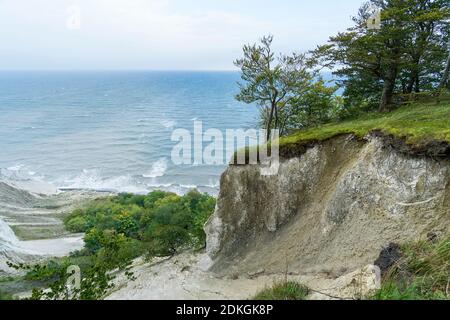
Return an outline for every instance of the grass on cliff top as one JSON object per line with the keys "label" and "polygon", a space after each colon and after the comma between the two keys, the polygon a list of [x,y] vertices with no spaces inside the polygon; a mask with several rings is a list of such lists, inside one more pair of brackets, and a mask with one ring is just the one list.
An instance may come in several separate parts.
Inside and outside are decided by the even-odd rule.
{"label": "grass on cliff top", "polygon": [[379,130],[386,134],[391,134],[400,138],[404,138],[408,144],[412,144],[433,141],[445,141],[450,142],[450,101],[445,101],[438,105],[432,102],[428,103],[417,103],[405,106],[386,114],[374,113],[367,114],[358,118],[337,123],[333,123],[310,129],[299,131],[289,136],[280,138],[280,147],[313,141],[322,141],[343,134],[353,134],[358,137],[363,137],[372,131]]}

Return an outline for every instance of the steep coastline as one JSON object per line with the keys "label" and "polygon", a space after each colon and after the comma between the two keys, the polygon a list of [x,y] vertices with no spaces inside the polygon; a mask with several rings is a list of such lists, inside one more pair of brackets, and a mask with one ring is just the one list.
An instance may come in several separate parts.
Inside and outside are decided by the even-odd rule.
{"label": "steep coastline", "polygon": [[254,165],[230,166],[222,176],[216,211],[205,227],[207,238],[207,251],[213,262],[211,270],[223,275],[250,273],[278,274],[287,271],[293,274],[315,273],[322,272],[341,274],[360,268],[375,261],[382,248],[392,242],[401,243],[426,237],[428,233],[439,234],[446,232],[450,223],[450,160],[448,156],[448,145],[434,144],[439,147],[434,150],[416,152],[413,148],[403,147],[400,143],[379,134],[371,134],[360,140],[352,135],[341,135],[322,142],[310,143],[294,152],[280,152],[283,157],[278,177],[261,177],[259,167]]}

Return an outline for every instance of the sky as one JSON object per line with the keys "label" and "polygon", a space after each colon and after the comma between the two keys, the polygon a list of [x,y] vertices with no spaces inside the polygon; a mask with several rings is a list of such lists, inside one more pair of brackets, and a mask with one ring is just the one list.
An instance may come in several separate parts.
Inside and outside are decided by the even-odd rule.
{"label": "sky", "polygon": [[274,35],[274,49],[279,52],[288,53],[305,51],[326,42],[328,37],[351,26],[351,16],[355,15],[363,0],[220,0],[0,0],[0,70],[234,70],[233,61],[241,56],[243,44],[255,42],[264,35],[270,34]]}

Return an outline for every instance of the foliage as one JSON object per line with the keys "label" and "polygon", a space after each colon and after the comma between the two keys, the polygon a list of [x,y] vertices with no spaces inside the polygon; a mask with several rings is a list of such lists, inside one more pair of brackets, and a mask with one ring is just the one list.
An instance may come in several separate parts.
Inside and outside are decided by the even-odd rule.
{"label": "foliage", "polygon": [[239,83],[240,91],[236,98],[239,101],[247,103],[257,103],[262,109],[263,126],[267,129],[268,139],[270,136],[270,130],[274,128],[283,129],[279,127],[283,124],[282,113],[287,111],[283,109],[290,105],[291,100],[300,95],[306,90],[314,76],[308,70],[308,64],[305,55],[298,54],[294,54],[290,56],[281,55],[277,58],[271,48],[273,36],[266,36],[261,39],[260,44],[246,45],[243,48],[244,57],[235,61],[235,65],[241,69],[241,77],[243,81]]}
{"label": "foliage", "polygon": [[274,284],[272,287],[264,289],[255,296],[252,300],[305,300],[305,299],[309,293],[309,289],[305,286],[296,282],[288,281],[283,282]]}
{"label": "foliage", "polygon": [[[159,255],[173,254],[179,249],[185,246],[203,247],[205,243],[205,236],[203,230],[203,225],[212,213],[215,206],[215,198],[193,190],[184,196],[159,191],[155,191],[145,196],[126,194],[121,194],[115,197],[96,200],[85,208],[77,210],[65,218],[65,225],[73,231],[85,232],[85,248],[91,253],[96,253],[103,248],[110,239],[122,237],[123,245],[130,239],[140,242],[140,246],[152,254]],[[131,247],[140,247],[135,245]]]}
{"label": "foliage", "polygon": [[11,300],[13,300],[13,296],[11,294],[4,292],[1,290],[0,291],[0,301]]}
{"label": "foliage", "polygon": [[[199,248],[205,245],[204,223],[214,211],[215,199],[207,195],[194,191],[182,196],[160,191],[156,191],[145,195],[121,194],[113,197],[98,199],[90,203],[84,208],[75,210],[65,218],[64,222],[67,229],[73,232],[84,232],[85,249],[61,259],[53,259],[42,264],[30,265],[21,264],[17,265],[9,264],[13,268],[27,270],[25,280],[38,282],[45,289],[37,288],[33,290],[31,299],[81,299],[86,300],[101,299],[113,285],[112,281],[115,277],[113,270],[123,270],[130,280],[134,277],[129,268],[133,260],[145,253],[150,257],[172,255],[185,248]],[[70,266],[79,266],[81,273],[81,281],[79,290],[75,288],[69,289],[67,284],[71,275],[66,272]]]}
{"label": "foliage", "polygon": [[[433,95],[438,96],[448,88],[448,75],[450,67],[450,53],[448,47],[450,37],[448,20],[450,16],[447,0],[369,0],[363,4],[354,18],[352,27],[331,37],[327,43],[306,54],[281,55],[277,57],[271,48],[273,36],[262,37],[260,44],[247,45],[243,47],[244,57],[235,61],[235,65],[241,69],[240,93],[235,98],[246,103],[255,103],[260,106],[260,125],[268,130],[277,128],[282,136],[290,133],[294,130],[307,128],[358,116],[376,109],[381,112],[391,111],[395,106],[410,98],[412,93],[428,92]],[[323,69],[332,71],[337,80],[337,86],[330,86],[318,76]],[[376,12],[374,8],[380,9],[381,23],[380,28],[368,28],[369,17]],[[343,89],[342,98],[336,94],[338,87]]]}
{"label": "foliage", "polygon": [[[446,0],[370,0],[362,6],[354,20],[354,26],[330,38],[328,44],[318,47],[313,53],[315,61],[322,67],[334,68],[336,74],[341,80],[341,85],[345,88],[344,97],[346,107],[351,110],[361,108],[365,110],[374,108],[378,106],[380,111],[389,111],[395,93],[409,93],[436,89],[443,75],[448,55],[448,49],[447,45],[449,38],[448,20],[450,11]],[[367,28],[367,21],[372,12],[373,6],[381,9],[381,27],[378,31]]]}
{"label": "foliage", "polygon": [[450,233],[439,241],[429,240],[406,244],[402,246],[401,250],[403,256],[396,264],[389,269],[387,275],[384,277],[382,287],[373,297],[373,299],[384,300],[450,300]]}
{"label": "foliage", "polygon": [[[105,264],[94,255],[84,255],[78,253],[70,256],[58,259],[53,259],[44,263],[32,265],[18,264],[17,265],[9,263],[9,266],[18,270],[22,270],[27,271],[24,280],[29,281],[33,281],[36,285],[29,300],[72,300],[76,299],[89,300],[101,299],[109,289],[113,287],[111,282],[115,277],[109,273],[110,265]],[[68,272],[70,266],[76,266],[80,268],[81,274],[80,288],[70,288],[70,277],[74,274]]]}
{"label": "foliage", "polygon": [[283,132],[288,133],[296,129],[301,129],[318,126],[331,121],[343,115],[341,99],[335,95],[337,87],[327,85],[324,80],[319,79],[315,82],[311,82],[308,86],[308,90],[305,90],[303,94],[297,96],[292,99],[288,106],[283,109],[282,124]]}

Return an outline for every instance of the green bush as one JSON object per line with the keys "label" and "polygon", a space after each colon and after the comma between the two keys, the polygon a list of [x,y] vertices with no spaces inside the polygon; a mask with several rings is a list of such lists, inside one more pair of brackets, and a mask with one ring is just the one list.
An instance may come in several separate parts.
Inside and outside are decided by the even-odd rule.
{"label": "green bush", "polygon": [[94,254],[103,248],[111,234],[122,235],[128,239],[134,239],[140,243],[139,248],[146,248],[149,255],[172,255],[181,249],[191,247],[196,248],[204,247],[206,238],[203,230],[203,226],[214,210],[215,204],[215,199],[207,194],[202,194],[197,191],[192,191],[183,196],[161,191],[154,191],[145,196],[141,195],[121,194],[117,196],[96,200],[83,209],[77,209],[65,218],[65,227],[72,232],[85,232],[85,248],[90,254]]}
{"label": "green bush", "polygon": [[143,253],[141,243],[137,240],[129,238],[122,234],[118,234],[112,230],[110,231],[104,231],[100,242],[101,247],[96,254],[95,259],[95,263],[98,265],[103,266],[107,269],[122,268],[126,268],[131,262],[131,261],[139,256]]}
{"label": "green bush", "polygon": [[82,216],[75,216],[65,222],[66,229],[71,232],[78,233],[85,232],[87,228],[87,223],[86,219]]}
{"label": "green bush", "polygon": [[271,287],[263,290],[256,295],[252,300],[305,300],[309,293],[309,289],[305,286],[296,282],[288,281],[275,284]]}
{"label": "green bush", "polygon": [[[115,269],[124,270],[128,277],[134,277],[128,269],[134,259],[144,254],[151,258],[157,256],[170,256],[176,254],[179,250],[204,247],[205,243],[205,235],[203,229],[203,225],[213,212],[215,205],[215,199],[207,194],[202,194],[197,191],[192,191],[183,196],[161,191],[157,191],[144,195],[121,194],[117,196],[94,200],[84,208],[75,210],[64,218],[65,227],[72,232],[84,232],[84,249],[74,253],[67,257],[60,259],[53,259],[42,264],[29,266],[23,265],[13,266],[17,269],[23,269],[27,271],[25,280],[38,281],[42,286],[46,286],[50,290],[34,289],[32,299],[100,299],[112,285],[111,281],[114,277],[110,271]],[[66,282],[68,278],[67,268],[73,265],[80,266],[82,279],[80,290],[68,295],[66,288]]]}

